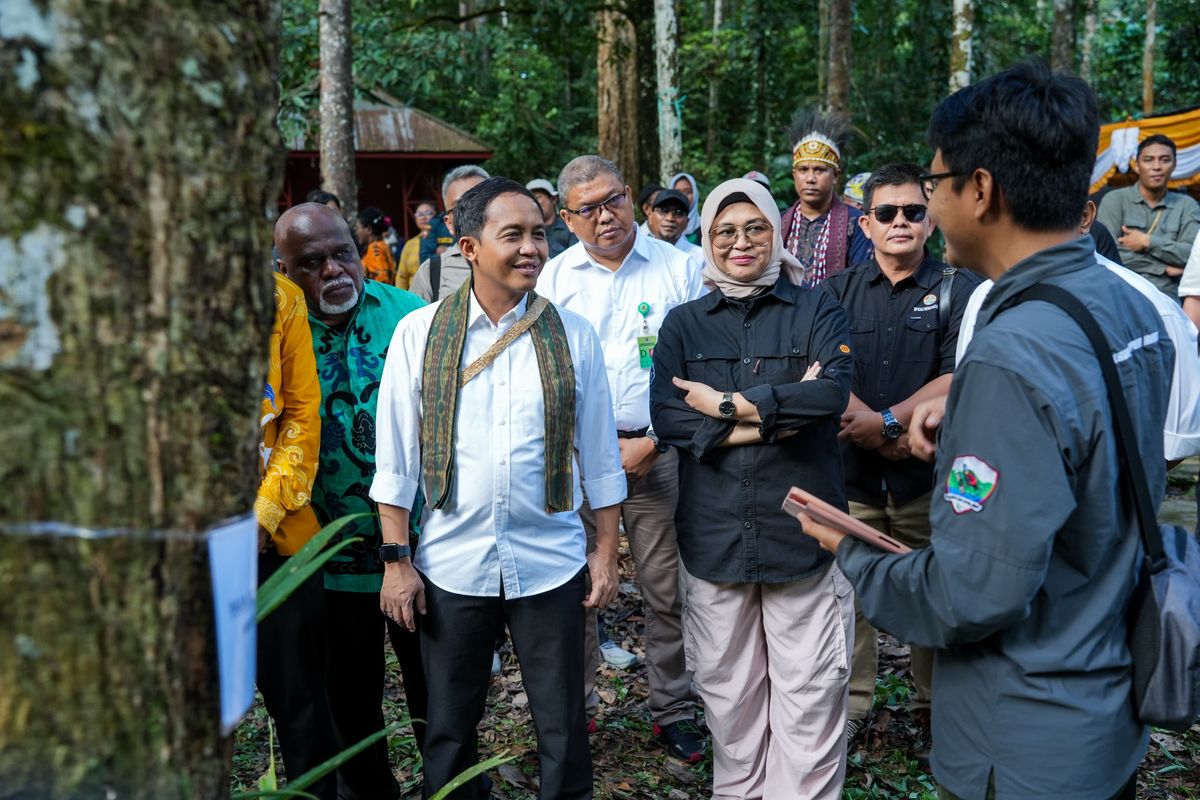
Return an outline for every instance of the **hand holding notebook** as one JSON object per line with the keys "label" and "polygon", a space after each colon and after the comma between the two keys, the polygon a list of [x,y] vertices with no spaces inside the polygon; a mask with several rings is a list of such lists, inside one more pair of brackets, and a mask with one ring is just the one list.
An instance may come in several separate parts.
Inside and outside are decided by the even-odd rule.
{"label": "hand holding notebook", "polygon": [[[803,529],[807,518],[815,523],[860,540],[886,552],[898,554],[905,554],[911,552],[910,548],[891,537],[884,534],[806,491],[794,486],[789,492],[783,503],[783,511],[799,519]],[[812,531],[804,531],[809,535],[825,544],[821,537],[813,535]]]}

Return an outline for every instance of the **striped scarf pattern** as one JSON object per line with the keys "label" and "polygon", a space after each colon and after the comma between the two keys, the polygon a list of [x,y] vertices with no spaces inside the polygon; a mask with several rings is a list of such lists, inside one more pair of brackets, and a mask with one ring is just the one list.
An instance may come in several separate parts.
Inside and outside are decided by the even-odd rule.
{"label": "striped scarf pattern", "polygon": [[[443,509],[450,498],[454,467],[454,439],[458,416],[458,403],[463,383],[462,357],[465,345],[473,281],[469,279],[454,294],[443,301],[435,312],[425,348],[421,390],[423,409],[420,434],[422,469],[431,508]],[[543,392],[545,437],[545,496],[547,514],[571,511],[574,507],[573,463],[576,397],[574,371],[569,346],[561,318],[553,305],[549,303],[528,331],[534,345]],[[527,297],[527,307],[534,306],[537,296],[532,290]]]}

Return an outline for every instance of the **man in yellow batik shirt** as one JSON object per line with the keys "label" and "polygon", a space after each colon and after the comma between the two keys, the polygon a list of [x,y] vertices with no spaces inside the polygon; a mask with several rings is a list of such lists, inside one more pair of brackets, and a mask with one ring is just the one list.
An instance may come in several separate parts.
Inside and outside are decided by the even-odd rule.
{"label": "man in yellow batik shirt", "polygon": [[[255,504],[260,546],[258,573],[260,585],[318,532],[320,526],[310,504],[319,451],[321,390],[317,374],[304,292],[280,273],[274,274],[276,315],[271,338],[269,369],[261,409],[261,435],[262,479]],[[257,635],[257,683],[276,728],[287,776],[296,778],[335,754],[325,688],[326,660],[324,587],[320,570],[259,624]],[[336,800],[336,776],[332,773],[306,789],[322,800]]]}

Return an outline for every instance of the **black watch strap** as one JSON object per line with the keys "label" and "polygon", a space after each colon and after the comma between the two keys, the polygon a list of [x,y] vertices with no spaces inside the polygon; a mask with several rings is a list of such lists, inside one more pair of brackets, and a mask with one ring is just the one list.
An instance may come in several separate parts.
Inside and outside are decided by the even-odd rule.
{"label": "black watch strap", "polygon": [[410,558],[412,553],[411,548],[407,545],[402,545],[394,543],[388,543],[380,546],[378,552],[378,556],[381,561],[385,563],[391,563],[399,561],[404,558]]}

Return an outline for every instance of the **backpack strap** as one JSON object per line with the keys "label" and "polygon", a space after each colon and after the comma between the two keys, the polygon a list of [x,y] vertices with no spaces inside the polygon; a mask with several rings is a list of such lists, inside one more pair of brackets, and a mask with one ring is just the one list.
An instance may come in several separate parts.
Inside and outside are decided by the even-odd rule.
{"label": "backpack strap", "polygon": [[435,254],[429,258],[429,273],[431,288],[431,301],[438,301],[440,293],[441,261],[440,254]]}
{"label": "backpack strap", "polygon": [[954,278],[958,270],[951,266],[946,266],[943,270],[943,276],[939,290],[937,311],[941,341],[944,341],[947,335],[952,315],[952,289]]}

